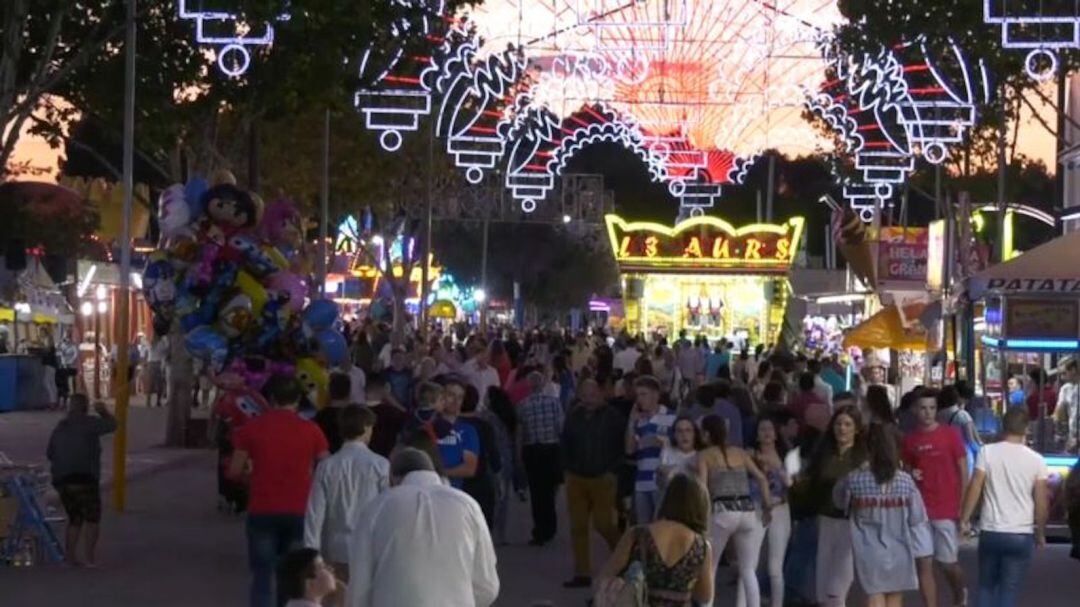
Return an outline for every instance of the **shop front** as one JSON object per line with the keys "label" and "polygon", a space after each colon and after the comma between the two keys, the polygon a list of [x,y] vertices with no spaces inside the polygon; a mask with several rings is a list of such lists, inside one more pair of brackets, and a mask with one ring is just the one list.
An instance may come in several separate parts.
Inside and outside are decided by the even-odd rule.
{"label": "shop front", "polygon": [[625,325],[630,332],[672,337],[683,331],[715,340],[723,337],[750,347],[759,343],[774,343],[779,339],[791,290],[788,274],[801,242],[804,220],[798,216],[780,224],[753,224],[737,228],[723,219],[710,216],[694,217],[672,226],[646,222],[630,222],[616,215],[607,215],[606,221],[610,242],[622,279]]}

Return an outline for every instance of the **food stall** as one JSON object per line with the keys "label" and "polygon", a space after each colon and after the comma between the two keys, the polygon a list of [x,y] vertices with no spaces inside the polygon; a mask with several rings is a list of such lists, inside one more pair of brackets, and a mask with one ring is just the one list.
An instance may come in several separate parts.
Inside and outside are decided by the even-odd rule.
{"label": "food stall", "polygon": [[776,343],[780,336],[791,291],[788,275],[802,239],[804,220],[799,216],[779,224],[753,224],[737,228],[719,217],[709,216],[692,217],[673,226],[647,222],[630,222],[616,215],[607,215],[606,221],[611,247],[621,275],[626,328],[631,332],[675,336],[682,330],[714,340],[725,337],[734,342],[747,344]]}
{"label": "food stall", "polygon": [[[1008,261],[986,269],[969,279],[968,294],[973,300],[982,300],[984,312],[980,323],[984,327],[980,342],[980,373],[985,396],[1000,415],[1006,405],[1004,381],[1012,368],[1035,364],[1047,369],[1055,367],[1063,357],[1080,355],[1080,264],[1080,233],[1072,233],[1057,238]],[[1052,497],[1060,492],[1065,477],[1077,460],[1076,453],[1064,453],[1063,433],[1048,416],[1046,404],[1040,403],[1038,420],[1033,420],[1031,443],[1044,457],[1053,470],[1051,482]]]}

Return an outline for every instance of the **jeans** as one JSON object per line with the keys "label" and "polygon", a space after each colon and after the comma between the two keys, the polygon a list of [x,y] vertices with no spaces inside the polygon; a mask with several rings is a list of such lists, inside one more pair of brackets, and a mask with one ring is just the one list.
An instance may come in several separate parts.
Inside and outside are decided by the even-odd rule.
{"label": "jeans", "polygon": [[769,525],[766,530],[767,568],[770,584],[770,607],[782,607],[784,603],[784,578],[783,571],[786,553],[792,530],[792,524],[789,504],[783,503],[774,507],[771,513],[772,517]]}
{"label": "jeans", "polygon": [[530,494],[533,523],[532,540],[542,543],[547,543],[553,539],[557,530],[557,520],[555,499],[558,487],[562,480],[561,463],[558,444],[530,444],[523,447],[522,459],[526,470]]}
{"label": "jeans", "polygon": [[736,563],[739,575],[739,583],[736,593],[736,606],[760,607],[760,590],[756,574],[760,552],[766,531],[759,514],[755,511],[750,511],[720,511],[713,514],[709,533],[713,550],[713,558],[710,571],[715,572],[728,541],[732,540],[734,544]]}
{"label": "jeans", "polygon": [[634,504],[635,524],[642,525],[652,522],[660,504],[661,494],[658,488],[650,491],[635,491],[634,496]]}
{"label": "jeans", "polygon": [[609,474],[596,477],[579,476],[567,473],[566,478],[566,494],[570,524],[570,531],[574,561],[574,572],[576,576],[591,577],[590,544],[590,518],[594,529],[604,538],[609,550],[613,550],[619,538],[615,511],[616,481],[614,476]]}
{"label": "jeans", "polygon": [[979,537],[978,553],[979,559],[978,607],[1012,607],[1017,604],[1020,587],[1031,563],[1035,536],[1028,534],[1001,533],[982,531]]}
{"label": "jeans", "polygon": [[275,571],[279,558],[302,543],[303,533],[303,515],[252,515],[248,514],[246,526],[248,545],[249,565],[252,575],[250,591],[250,607],[274,607],[277,603],[274,587]]}

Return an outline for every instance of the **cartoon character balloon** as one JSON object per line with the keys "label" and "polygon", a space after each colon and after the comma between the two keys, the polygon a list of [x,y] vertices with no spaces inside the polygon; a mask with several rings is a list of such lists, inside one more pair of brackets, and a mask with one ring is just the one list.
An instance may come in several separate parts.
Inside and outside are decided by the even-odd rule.
{"label": "cartoon character balloon", "polygon": [[190,232],[189,225],[192,219],[191,211],[185,196],[185,186],[178,184],[174,184],[163,191],[158,200],[158,213],[157,218],[162,237],[167,239],[182,235]]}

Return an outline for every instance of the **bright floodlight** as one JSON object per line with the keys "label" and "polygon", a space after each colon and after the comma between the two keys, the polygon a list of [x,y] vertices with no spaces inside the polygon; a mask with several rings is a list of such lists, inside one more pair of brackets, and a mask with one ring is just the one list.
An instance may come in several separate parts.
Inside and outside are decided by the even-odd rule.
{"label": "bright floodlight", "polygon": [[107,293],[106,287],[100,283],[96,288],[95,292],[95,296],[97,300],[105,300]]}
{"label": "bright floodlight", "polygon": [[478,303],[483,303],[486,299],[486,292],[482,289],[476,289],[473,294],[473,299]]}
{"label": "bright floodlight", "polygon": [[106,313],[108,309],[108,303],[105,301],[99,301],[97,305],[97,311],[102,314]]}
{"label": "bright floodlight", "polygon": [[92,303],[87,301],[81,303],[80,309],[80,313],[84,316],[89,316],[93,314],[94,307]]}
{"label": "bright floodlight", "polygon": [[562,220],[564,224],[569,224],[572,220],[571,216],[566,214],[562,215]]}

